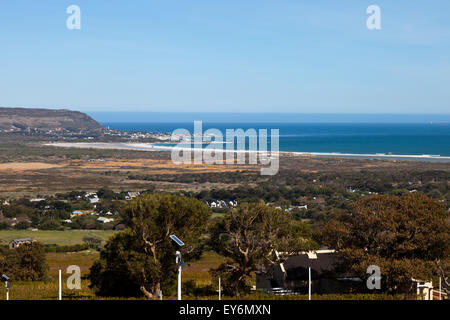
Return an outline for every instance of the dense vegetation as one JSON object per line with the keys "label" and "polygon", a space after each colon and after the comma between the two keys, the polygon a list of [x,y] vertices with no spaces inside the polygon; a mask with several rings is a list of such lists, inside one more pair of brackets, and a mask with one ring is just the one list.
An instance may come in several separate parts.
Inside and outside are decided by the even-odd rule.
{"label": "dense vegetation", "polygon": [[[250,281],[252,273],[263,270],[268,265],[279,263],[281,258],[275,251],[283,252],[283,256],[307,250],[318,249],[321,244],[336,249],[341,259],[337,269],[352,271],[362,279],[367,278],[366,270],[369,265],[378,265],[383,271],[383,292],[391,294],[401,292],[408,296],[413,290],[411,279],[431,279],[441,275],[446,281],[449,272],[450,240],[449,216],[443,204],[422,194],[409,193],[400,197],[393,195],[375,195],[363,197],[349,205],[349,210],[332,214],[323,228],[315,231],[314,237],[307,224],[296,220],[284,211],[267,205],[263,202],[242,203],[222,218],[212,221],[207,231],[205,222],[210,210],[200,202],[183,196],[157,194],[144,196],[129,202],[124,211],[126,224],[131,228],[119,233],[109,241],[101,253],[101,257],[91,269],[90,281],[99,295],[116,296],[138,296],[140,291],[149,298],[157,297],[161,288],[167,293],[172,294],[175,274],[174,253],[177,248],[167,237],[173,233],[180,235],[188,245],[181,250],[188,260],[200,256],[205,245],[225,258],[225,262],[211,272],[214,278],[221,277],[225,294],[236,297],[250,292]],[[193,292],[208,294],[212,290],[208,286],[201,288],[187,284]]]}
{"label": "dense vegetation", "polygon": [[[110,296],[138,296],[157,297],[158,284],[167,295],[174,291],[174,247],[165,235],[160,234],[163,245],[156,251],[167,250],[167,257],[156,253],[160,266],[149,258],[155,256],[144,245],[149,239],[143,235],[141,227],[150,224],[142,217],[136,216],[135,206],[142,208],[150,217],[158,197],[172,197],[189,199],[208,212],[202,220],[200,239],[185,256],[186,260],[197,257],[204,249],[213,250],[220,254],[224,263],[213,271],[212,277],[222,276],[225,292],[231,295],[245,295],[249,288],[249,280],[253,272],[262,268],[267,263],[278,263],[267,253],[271,248],[280,247],[289,240],[286,234],[296,238],[301,250],[323,246],[339,249],[347,267],[365,277],[364,268],[371,263],[381,265],[386,274],[386,283],[389,292],[407,291],[403,286],[407,278],[415,276],[422,278],[442,276],[444,283],[448,280],[449,268],[448,255],[448,219],[450,199],[450,172],[443,166],[411,166],[404,170],[372,168],[332,170],[333,160],[326,160],[331,170],[309,170],[282,167],[275,177],[262,177],[255,171],[160,174],[120,173],[122,178],[152,182],[189,185],[215,185],[211,187],[186,190],[154,195],[156,187],[149,186],[146,190],[140,190],[143,199],[152,197],[153,205],[149,207],[139,200],[129,201],[126,191],[101,188],[96,191],[99,201],[91,204],[87,191],[80,190],[43,196],[43,201],[31,202],[29,197],[0,199],[0,229],[18,229],[7,232],[17,232],[31,228],[44,230],[93,229],[128,229],[119,233],[104,246],[96,239],[86,238],[83,245],[59,247],[46,245],[43,251],[52,252],[78,251],[88,248],[101,251],[101,257],[91,270],[91,284],[96,294]],[[248,247],[249,255],[246,259],[239,249],[246,252],[245,241],[238,247],[232,247],[233,241],[243,230],[248,230],[261,246]],[[210,288],[187,284],[186,289],[200,295],[215,292]],[[70,216],[74,210],[95,211],[98,215]],[[98,223],[98,217],[107,217],[108,212],[113,214],[114,223]],[[204,204],[223,200],[227,206],[209,208]],[[278,226],[270,217],[283,220],[282,228],[266,229],[262,226]],[[239,207],[228,205],[229,201],[237,202]],[[370,218],[375,211],[380,220]],[[167,221],[159,220],[157,225],[163,225]],[[161,274],[160,268],[171,271]],[[267,241],[275,235],[276,241]],[[372,248],[373,244],[378,244],[377,250]],[[245,203],[254,203],[249,208]],[[289,241],[291,249],[296,247]],[[63,221],[72,220],[70,224]]]}
{"label": "dense vegetation", "polygon": [[244,203],[234,209],[223,219],[212,226],[210,232],[210,242],[215,251],[228,259],[216,269],[212,271],[215,276],[224,279],[224,288],[226,294],[237,297],[243,292],[248,293],[250,289],[249,281],[253,272],[262,270],[266,264],[279,262],[273,252],[279,251],[296,253],[307,250],[317,249],[318,245],[311,240],[311,234],[309,228],[301,222],[296,221],[281,210],[267,206],[262,202],[255,203]]}
{"label": "dense vegetation", "polygon": [[47,267],[45,259],[45,250],[44,246],[36,242],[31,244],[22,245],[14,249],[0,247],[0,274],[5,274],[9,276],[12,281],[29,281],[44,280],[47,275]]}
{"label": "dense vegetation", "polygon": [[152,194],[142,196],[126,204],[123,211],[124,220],[129,229],[118,234],[110,240],[101,252],[100,260],[93,265],[90,276],[92,286],[97,293],[103,295],[136,295],[139,291],[148,298],[159,297],[161,288],[165,293],[170,292],[175,278],[176,266],[174,259],[176,250],[182,250],[168,237],[174,233],[187,244],[182,248],[185,261],[200,257],[202,245],[201,235],[206,231],[206,222],[211,214],[211,210],[197,199],[164,194]]}
{"label": "dense vegetation", "polygon": [[[12,199],[5,202],[5,200],[0,201],[0,230],[11,229],[22,229],[35,228],[43,230],[87,229],[110,230],[121,224],[121,220],[118,214],[121,207],[126,197],[127,192],[115,192],[107,188],[100,188],[96,193],[99,199],[97,203],[91,203],[85,191],[74,191],[63,194],[57,194],[54,196],[48,196],[39,201],[29,201],[32,199],[26,198]],[[114,223],[101,223],[96,219],[108,213],[114,215]],[[88,214],[72,217],[72,211],[84,210],[95,214]],[[70,219],[70,223],[64,222]]]}
{"label": "dense vegetation", "polygon": [[450,261],[450,230],[449,215],[442,204],[421,194],[408,194],[400,197],[394,196],[380,195],[363,198],[353,203],[349,212],[333,215],[322,229],[317,231],[317,238],[321,243],[337,250],[341,258],[341,270],[351,270],[362,279],[366,276],[367,266],[376,265],[382,269],[383,289],[388,292],[409,292],[413,289],[411,279],[430,279],[437,276],[443,268],[447,268]]}

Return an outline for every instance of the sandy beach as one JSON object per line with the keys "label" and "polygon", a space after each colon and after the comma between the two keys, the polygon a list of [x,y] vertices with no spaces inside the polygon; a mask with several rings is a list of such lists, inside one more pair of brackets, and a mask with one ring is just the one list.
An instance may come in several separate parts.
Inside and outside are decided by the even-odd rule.
{"label": "sandy beach", "polygon": [[[140,143],[113,143],[91,142],[57,142],[44,144],[48,146],[71,148],[96,149],[115,149],[130,150],[153,151],[196,151],[189,148],[185,148],[173,146],[169,146],[162,144]],[[386,154],[362,154],[340,153],[299,152],[290,152],[280,151],[273,154],[284,155],[297,156],[301,157],[308,156],[340,158],[371,159],[404,160],[427,161],[450,162],[450,156],[426,155],[408,155]],[[235,150],[233,151],[221,149],[213,149],[216,151],[221,151],[225,153],[233,152],[238,153],[258,153],[258,151],[240,150]]]}

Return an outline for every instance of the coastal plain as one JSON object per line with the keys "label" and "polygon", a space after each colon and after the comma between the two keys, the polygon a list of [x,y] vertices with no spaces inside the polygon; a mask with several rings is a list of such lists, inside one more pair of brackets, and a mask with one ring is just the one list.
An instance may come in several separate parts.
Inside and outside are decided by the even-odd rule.
{"label": "coastal plain", "polygon": [[[194,191],[217,188],[234,188],[238,186],[252,187],[269,179],[259,174],[261,166],[248,164],[237,165],[209,164],[175,164],[171,159],[171,151],[147,151],[119,148],[89,148],[84,145],[59,147],[40,142],[0,143],[0,195],[5,197],[22,195],[35,196],[75,190],[95,191],[100,187],[107,186],[117,191],[129,190]],[[280,172],[304,173],[347,172],[359,173],[366,172],[416,172],[442,171],[450,174],[450,163],[433,161],[417,161],[393,159],[376,159],[329,157],[322,157],[306,154],[280,153]],[[252,179],[226,179],[231,175],[238,176],[252,176]],[[183,181],[182,175],[204,178]]]}

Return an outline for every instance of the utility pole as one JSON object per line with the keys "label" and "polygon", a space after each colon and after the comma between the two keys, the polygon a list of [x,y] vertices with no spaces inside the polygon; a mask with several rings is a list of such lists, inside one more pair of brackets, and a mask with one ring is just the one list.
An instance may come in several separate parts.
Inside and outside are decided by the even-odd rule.
{"label": "utility pole", "polygon": [[309,281],[308,282],[308,300],[311,300],[311,267],[309,267],[308,270]]}
{"label": "utility pole", "polygon": [[6,300],[9,300],[9,286],[8,281],[5,281],[6,293]]}
{"label": "utility pole", "polygon": [[10,287],[8,281],[9,281],[9,277],[7,275],[3,274],[2,275],[2,280],[5,281],[6,295],[6,300],[9,300],[9,289]]}
{"label": "utility pole", "polygon": [[63,271],[59,270],[59,300],[62,300],[62,272]]}
{"label": "utility pole", "polygon": [[180,251],[176,251],[176,262],[178,266],[178,276],[177,293],[177,299],[180,300],[181,300],[181,273],[182,269],[181,262],[181,255]]}
{"label": "utility pole", "polygon": [[221,279],[220,276],[218,282],[219,280],[219,300],[221,300]]}
{"label": "utility pole", "polygon": [[[177,294],[177,299],[181,301],[181,275],[182,267],[187,265],[184,262],[180,251],[176,251],[176,262],[178,269],[178,275]],[[176,235],[170,235],[169,237],[180,247],[185,246],[184,242],[179,239]]]}

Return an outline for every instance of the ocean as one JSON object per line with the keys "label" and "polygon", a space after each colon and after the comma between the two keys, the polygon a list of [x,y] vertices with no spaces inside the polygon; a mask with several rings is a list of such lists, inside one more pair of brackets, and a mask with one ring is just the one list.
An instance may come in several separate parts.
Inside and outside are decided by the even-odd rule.
{"label": "ocean", "polygon": [[[245,130],[252,128],[256,130],[263,129],[279,129],[279,150],[289,152],[334,153],[357,154],[372,154],[413,155],[419,156],[423,155],[450,156],[450,123],[309,123],[267,122],[237,122],[203,122],[203,131],[212,128],[219,129],[225,137],[226,129],[236,129],[241,128]],[[131,131],[158,132],[171,133],[174,129],[184,128],[193,133],[193,122],[101,122],[101,124],[112,129]]]}

